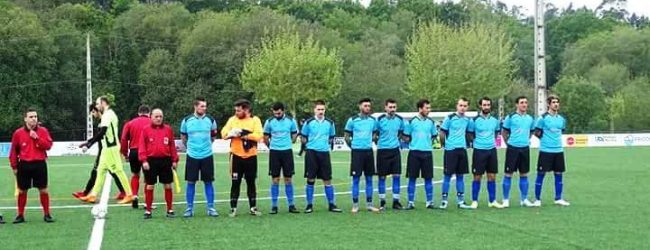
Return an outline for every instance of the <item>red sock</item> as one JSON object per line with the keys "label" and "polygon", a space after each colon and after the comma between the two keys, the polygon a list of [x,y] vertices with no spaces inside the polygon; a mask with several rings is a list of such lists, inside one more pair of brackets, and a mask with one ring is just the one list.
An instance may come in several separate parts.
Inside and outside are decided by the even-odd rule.
{"label": "red sock", "polygon": [[40,196],[40,200],[43,210],[44,215],[49,215],[50,213],[50,205],[49,194],[47,193],[41,193]]}
{"label": "red sock", "polygon": [[139,183],[140,179],[139,175],[133,175],[131,179],[132,195],[134,196],[138,196],[139,187]]}
{"label": "red sock", "polygon": [[25,191],[24,193],[20,193],[18,196],[17,202],[18,210],[18,216],[23,216],[24,214],[26,204],[27,200],[27,194]]}
{"label": "red sock", "polygon": [[171,188],[166,188],[165,191],[165,199],[167,207],[167,211],[172,210],[173,195],[172,190]]}
{"label": "red sock", "polygon": [[151,210],[153,199],[153,190],[150,190],[145,188],[145,194],[146,210],[149,212],[151,212]]}

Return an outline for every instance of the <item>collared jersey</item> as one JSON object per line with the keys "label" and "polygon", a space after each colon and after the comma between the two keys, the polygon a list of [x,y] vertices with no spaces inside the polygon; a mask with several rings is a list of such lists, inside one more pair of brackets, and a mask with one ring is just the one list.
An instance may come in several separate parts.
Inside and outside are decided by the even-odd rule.
{"label": "collared jersey", "polygon": [[535,128],[535,121],[533,117],[527,113],[522,115],[516,112],[507,115],[503,123],[503,129],[509,132],[509,138],[507,143],[509,146],[520,147],[529,147],[530,143],[530,137]]}
{"label": "collared jersey", "polygon": [[490,114],[486,117],[479,114],[470,123],[468,128],[468,132],[474,134],[473,147],[476,149],[488,150],[491,149],[496,148],[496,135],[501,131],[499,120],[495,117]]}
{"label": "collared jersey", "polygon": [[542,132],[540,140],[540,151],[544,152],[553,153],[558,153],[563,152],[562,138],[562,134],[566,127],[566,120],[562,115],[558,114],[552,115],[550,113],[546,113],[538,118],[536,125],[536,129]]}
{"label": "collared jersey", "polygon": [[53,142],[48,130],[44,127],[38,125],[35,130],[37,134],[37,139],[30,138],[30,130],[26,127],[22,127],[16,130],[13,134],[11,140],[10,152],[9,155],[10,165],[12,169],[17,169],[19,161],[42,161],[47,159],[47,155],[46,151],[51,149]]}
{"label": "collared jersey", "polygon": [[424,117],[416,116],[407,123],[405,127],[404,134],[410,137],[409,148],[410,150],[425,151],[432,151],[433,149],[432,141],[438,134],[435,122],[429,117]]}
{"label": "collared jersey", "polygon": [[377,122],[375,118],[371,116],[355,115],[347,120],[345,127],[345,132],[349,133],[352,137],[351,144],[351,149],[372,149],[372,143],[373,135],[377,130]]}
{"label": "collared jersey", "polygon": [[198,116],[195,114],[191,114],[183,119],[181,123],[180,130],[181,134],[187,136],[187,155],[195,159],[203,159],[213,155],[212,146],[212,137],[216,135],[217,125],[215,119],[208,115]]}
{"label": "collared jersey", "polygon": [[102,114],[100,123],[98,127],[106,127],[106,132],[101,142],[104,149],[113,148],[115,147],[120,148],[120,142],[118,136],[118,127],[119,121],[117,116],[112,109],[108,109]]}
{"label": "collared jersey", "polygon": [[141,162],[147,161],[149,157],[153,157],[157,158],[168,157],[172,159],[172,162],[178,162],[179,160],[175,144],[173,131],[169,125],[165,124],[158,126],[151,124],[142,128],[138,145],[138,157]]}
{"label": "collared jersey", "polygon": [[335,124],[331,119],[325,118],[321,120],[312,117],[305,121],[301,131],[301,135],[307,138],[306,148],[309,149],[321,152],[329,152],[331,148],[330,139],[333,139],[335,135]]}
{"label": "collared jersey", "polygon": [[377,143],[377,149],[392,149],[400,147],[400,143],[399,138],[400,134],[404,132],[405,127],[405,123],[403,118],[399,115],[389,116],[385,114],[380,116],[377,120],[379,137]]}
{"label": "collared jersey", "polygon": [[[244,158],[248,158],[257,155],[257,144],[262,138],[263,134],[261,120],[256,116],[248,117],[241,119],[236,116],[233,116],[228,119],[222,130],[222,137],[226,138],[231,129],[236,128],[243,130],[248,131],[247,138],[246,140],[243,140],[239,137],[231,138],[230,145],[231,153],[240,157]],[[244,146],[244,142],[251,146],[247,150]]]}
{"label": "collared jersey", "polygon": [[452,113],[445,118],[441,126],[441,130],[446,131],[445,145],[444,150],[453,150],[459,148],[466,148],[467,144],[466,137],[467,129],[471,121],[470,117],[464,116],[460,116],[456,113]]}
{"label": "collared jersey", "polygon": [[270,137],[269,148],[272,150],[287,150],[292,149],[292,135],[297,134],[297,125],[296,120],[292,117],[285,114],[284,116],[278,119],[277,117],[272,117],[266,120],[264,126],[264,134]]}

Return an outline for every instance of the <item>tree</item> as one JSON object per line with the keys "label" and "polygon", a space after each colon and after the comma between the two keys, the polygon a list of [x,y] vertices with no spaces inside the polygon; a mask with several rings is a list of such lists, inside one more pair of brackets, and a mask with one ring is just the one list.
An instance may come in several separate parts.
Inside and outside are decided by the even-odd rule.
{"label": "tree", "polygon": [[429,98],[434,109],[450,109],[455,107],[455,101],[458,97],[463,96],[476,100],[485,95],[492,97],[499,97],[505,95],[512,83],[511,77],[515,69],[513,59],[513,50],[512,45],[503,31],[495,27],[476,23],[462,26],[457,29],[452,28],[438,22],[421,25],[417,30],[408,46],[406,55],[408,78],[407,90],[412,98]]}
{"label": "tree", "polygon": [[546,46],[547,50],[547,80],[550,87],[560,78],[562,70],[562,65],[563,61],[561,57],[567,46],[572,44],[581,39],[600,32],[612,30],[618,23],[614,20],[606,18],[599,18],[593,11],[586,9],[580,9],[576,11],[567,11],[562,13],[559,17],[555,17],[547,21],[547,42]]}
{"label": "tree", "polygon": [[568,119],[567,131],[570,133],[582,133],[594,131],[602,131],[607,128],[607,114],[608,108],[603,90],[598,84],[592,83],[583,78],[573,77],[567,77],[560,80],[553,90],[561,99],[561,113]]}
{"label": "tree", "polygon": [[252,92],[265,94],[256,96],[260,103],[269,103],[280,101],[287,103],[289,110],[295,114],[301,104],[318,99],[329,99],[337,95],[341,87],[341,73],[342,61],[338,58],[336,50],[320,48],[317,42],[310,37],[302,41],[298,34],[288,31],[271,38],[264,39],[260,49],[247,58],[241,76],[243,88]]}
{"label": "tree", "polygon": [[[23,117],[22,110],[30,106],[40,110],[47,102],[57,97],[48,94],[49,85],[55,85],[62,82],[61,78],[54,81],[50,77],[55,62],[52,56],[54,52],[51,38],[34,13],[6,3],[0,2],[0,99],[3,103],[0,107],[0,133],[5,137],[10,136],[9,131],[23,123]],[[41,120],[49,124],[50,115],[41,112]]]}
{"label": "tree", "polygon": [[617,105],[614,120],[614,124],[616,124],[616,129],[620,131],[632,131],[647,130],[650,123],[650,114],[645,111],[650,104],[650,100],[647,96],[647,93],[650,93],[650,78],[646,77],[639,77],[626,86],[621,91],[621,99]]}
{"label": "tree", "polygon": [[173,104],[173,99],[171,93],[182,93],[183,88],[178,70],[177,62],[170,52],[164,49],[153,49],[147,56],[139,71],[139,78],[138,82],[143,86],[144,94],[141,99],[143,104],[145,104],[163,109],[167,120],[174,126],[178,126],[182,118],[185,114],[184,109],[176,108]]}
{"label": "tree", "polygon": [[591,82],[600,84],[608,96],[613,96],[616,92],[629,83],[630,79],[630,74],[627,68],[623,65],[618,63],[614,64],[604,62],[590,69],[586,74],[587,79]]}

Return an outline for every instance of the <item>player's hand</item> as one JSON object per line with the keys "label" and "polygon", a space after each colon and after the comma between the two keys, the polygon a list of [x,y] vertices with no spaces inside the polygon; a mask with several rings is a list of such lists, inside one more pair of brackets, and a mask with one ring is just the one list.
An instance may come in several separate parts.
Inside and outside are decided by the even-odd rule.
{"label": "player's hand", "polygon": [[148,162],[143,162],[143,166],[142,166],[144,170],[147,170],[148,171],[150,167]]}
{"label": "player's hand", "polygon": [[172,164],[172,169],[175,170],[177,169],[177,164],[178,163],[174,162]]}
{"label": "player's hand", "polygon": [[17,169],[12,169],[14,175],[17,175]]}
{"label": "player's hand", "polygon": [[88,147],[86,146],[82,146],[81,149],[83,153],[86,153],[88,149]]}
{"label": "player's hand", "polygon": [[37,135],[36,131],[32,130],[31,129],[29,134],[32,139],[38,139],[38,133]]}

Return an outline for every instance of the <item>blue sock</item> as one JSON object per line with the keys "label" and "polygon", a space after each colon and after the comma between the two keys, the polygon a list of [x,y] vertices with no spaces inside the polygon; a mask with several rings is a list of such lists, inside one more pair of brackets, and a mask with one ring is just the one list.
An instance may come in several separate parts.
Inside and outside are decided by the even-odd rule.
{"label": "blue sock", "polygon": [[442,187],[442,200],[446,201],[448,198],[449,186],[450,188],[451,175],[444,175]]}
{"label": "blue sock", "polygon": [[358,203],[359,197],[359,192],[360,176],[353,176],[352,185],[352,199],[354,204]]}
{"label": "blue sock", "polygon": [[526,176],[520,176],[519,185],[520,192],[520,196],[522,201],[527,199],[529,187],[528,177]]}
{"label": "blue sock", "polygon": [[193,209],[195,192],[195,183],[187,183],[186,192],[187,209]]}
{"label": "blue sock", "polygon": [[275,183],[274,182],[271,186],[271,193],[272,207],[277,207],[279,192],[279,184]]}
{"label": "blue sock", "polygon": [[462,175],[456,175],[456,181],[457,199],[457,204],[464,203],[464,191],[465,187],[464,182],[464,176]]}
{"label": "blue sock", "polygon": [[433,201],[433,182],[432,178],[425,178],[424,183],[425,183],[425,187],[426,199],[427,203],[432,203]]}
{"label": "blue sock", "polygon": [[415,195],[416,179],[417,178],[409,178],[408,183],[407,194],[408,192],[408,201],[410,202],[414,202]]}
{"label": "blue sock", "polygon": [[[503,199],[505,200],[509,200],[510,190],[512,177],[510,176],[505,176],[503,180],[502,186],[503,190]],[[523,178],[522,176],[521,178]]]}
{"label": "blue sock", "polygon": [[539,172],[536,179],[535,186],[535,196],[537,200],[541,200],[541,196],[543,181],[544,181],[545,173],[543,172]]}
{"label": "blue sock", "polygon": [[365,176],[366,184],[365,188],[366,196],[366,202],[370,204],[372,203],[373,197],[373,191],[374,193],[373,186],[373,180],[372,176]]}
{"label": "blue sock", "polygon": [[472,183],[472,201],[478,201],[478,199],[480,191],[481,185],[481,181],[479,180],[474,180]]}
{"label": "blue sock", "polygon": [[294,195],[293,184],[291,183],[287,183],[289,184],[285,184],[285,192],[287,199],[288,205],[290,206],[294,205]]}
{"label": "blue sock", "polygon": [[334,187],[330,184],[331,185],[326,185],[324,188],[325,192],[328,202],[330,205],[334,205],[335,203]]}
{"label": "blue sock", "polygon": [[378,195],[380,199],[381,200],[385,200],[386,186],[386,178],[382,176],[381,175],[378,179]]}
{"label": "blue sock", "polygon": [[494,180],[490,181],[488,180],[487,184],[488,194],[488,199],[490,203],[494,202],[496,199],[496,183]]}
{"label": "blue sock", "polygon": [[306,201],[308,205],[312,205],[313,203],[314,188],[314,184],[313,183],[311,184],[307,184],[306,187]]}
{"label": "blue sock", "polygon": [[393,176],[392,181],[392,187],[393,199],[395,200],[399,200],[400,198],[400,176]]}
{"label": "blue sock", "polygon": [[563,183],[563,175],[561,174],[555,174],[555,200],[559,200],[562,199]]}
{"label": "blue sock", "polygon": [[208,208],[214,208],[214,189],[212,183],[213,182],[204,182],[204,186],[207,205]]}

